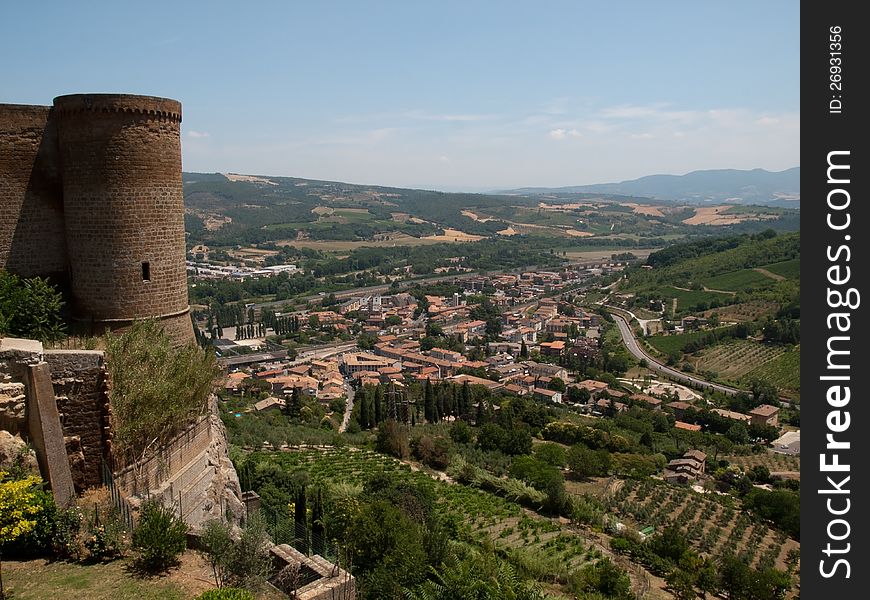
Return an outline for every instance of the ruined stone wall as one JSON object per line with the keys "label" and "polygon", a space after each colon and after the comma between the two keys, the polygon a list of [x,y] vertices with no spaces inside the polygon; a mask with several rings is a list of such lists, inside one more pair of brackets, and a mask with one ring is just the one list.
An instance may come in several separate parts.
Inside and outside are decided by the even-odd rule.
{"label": "ruined stone wall", "polygon": [[53,387],[65,439],[67,452],[72,470],[74,483],[77,491],[102,484],[102,467],[105,445],[109,429],[109,417],[107,381],[103,353],[99,351],[61,350],[48,350],[43,357],[50,367]]}
{"label": "ruined stone wall", "polygon": [[[181,105],[177,101],[152,97],[96,94],[63,96],[54,99],[59,146],[63,171],[63,197],[70,270],[70,284],[78,317],[86,321],[123,324],[132,319],[150,317],[179,317],[188,311],[180,140]],[[188,322],[184,332],[188,340],[193,340],[192,325]]]}
{"label": "ruined stone wall", "polygon": [[274,546],[270,549],[275,569],[279,571],[286,566],[291,566],[299,569],[307,574],[313,573],[317,579],[295,590],[294,598],[298,600],[353,600],[356,596],[356,582],[354,577],[348,572],[318,555],[306,556],[291,546],[286,544]]}
{"label": "ruined stone wall", "polygon": [[57,150],[57,134],[51,114],[51,108],[46,106],[0,105],[0,267],[26,277],[37,275],[63,275],[66,271],[66,256],[63,209]]}

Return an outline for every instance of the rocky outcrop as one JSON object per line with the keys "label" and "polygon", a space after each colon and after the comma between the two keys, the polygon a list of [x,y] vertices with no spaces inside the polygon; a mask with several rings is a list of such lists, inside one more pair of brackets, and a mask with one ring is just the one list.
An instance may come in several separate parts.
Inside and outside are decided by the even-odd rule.
{"label": "rocky outcrop", "polygon": [[203,493],[201,502],[197,510],[185,517],[189,524],[196,526],[210,519],[222,518],[235,525],[244,521],[247,512],[242,501],[242,492],[237,473],[228,453],[229,446],[224,425],[220,418],[216,396],[211,396],[209,403],[211,442],[207,451],[207,463],[212,475]]}
{"label": "rocky outcrop", "polygon": [[14,435],[7,431],[0,430],[0,471],[5,471],[16,466],[22,468],[26,471],[35,474],[39,474],[39,469],[36,456],[32,449],[30,449],[22,438],[18,435]]}

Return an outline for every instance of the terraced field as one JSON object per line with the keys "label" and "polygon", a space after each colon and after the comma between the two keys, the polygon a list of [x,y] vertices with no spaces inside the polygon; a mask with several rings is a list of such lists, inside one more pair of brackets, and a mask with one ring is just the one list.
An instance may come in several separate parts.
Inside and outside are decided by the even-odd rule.
{"label": "terraced field", "polygon": [[617,491],[606,499],[606,506],[638,530],[651,525],[658,531],[671,524],[678,526],[686,535],[693,547],[704,555],[717,557],[730,552],[742,555],[756,568],[775,567],[785,569],[789,552],[800,547],[800,543],[769,527],[764,523],[739,510],[736,503],[729,497],[721,497],[711,494],[700,494],[683,486],[678,486],[655,480],[649,479],[641,481],[627,480]]}
{"label": "terraced field", "polygon": [[747,373],[745,379],[747,380],[755,378],[768,381],[779,388],[786,395],[799,401],[800,397],[800,345],[794,348],[786,350],[774,358],[758,366]]}
{"label": "terraced field", "polygon": [[480,490],[435,479],[385,455],[362,449],[361,448],[307,448],[270,453],[269,458],[288,471],[305,470],[311,483],[327,483],[362,484],[375,473],[390,473],[433,488],[445,515],[461,523],[463,537],[472,542],[491,545],[507,556],[527,573],[548,586],[551,591],[567,592],[563,587],[568,581],[568,576],[585,563],[605,555],[611,556],[625,568],[629,568],[636,589],[645,589],[648,585],[645,572],[627,563],[625,557],[613,556],[606,547],[585,536],[577,530],[536,515],[515,503]]}
{"label": "terraced field", "polygon": [[772,472],[800,472],[800,458],[796,456],[778,454],[771,451],[761,454],[755,454],[743,456],[723,456],[722,458],[729,461],[732,464],[737,465],[746,470],[758,465],[765,466]]}

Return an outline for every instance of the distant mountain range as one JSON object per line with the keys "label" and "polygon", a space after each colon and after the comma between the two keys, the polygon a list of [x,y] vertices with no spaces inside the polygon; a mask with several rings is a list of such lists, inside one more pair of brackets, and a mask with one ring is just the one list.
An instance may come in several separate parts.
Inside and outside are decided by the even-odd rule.
{"label": "distant mountain range", "polygon": [[726,169],[693,171],[685,175],[653,175],[616,183],[612,183],[551,188],[523,188],[499,191],[500,194],[569,197],[576,194],[610,194],[651,198],[659,200],[697,204],[704,203],[722,203],[751,204],[792,208],[800,208],[800,166],[783,171],[771,172],[763,169],[743,170]]}

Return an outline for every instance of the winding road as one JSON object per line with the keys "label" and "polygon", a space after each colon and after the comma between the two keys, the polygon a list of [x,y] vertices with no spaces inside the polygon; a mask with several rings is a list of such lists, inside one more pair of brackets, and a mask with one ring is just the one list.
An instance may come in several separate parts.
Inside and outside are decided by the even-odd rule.
{"label": "winding road", "polygon": [[630,353],[639,359],[646,360],[650,368],[671,378],[698,387],[718,391],[730,395],[735,395],[743,391],[735,388],[711,382],[692,376],[667,366],[653,358],[643,350],[634,335],[630,326],[624,317],[618,314],[611,312],[622,336],[624,342]]}

